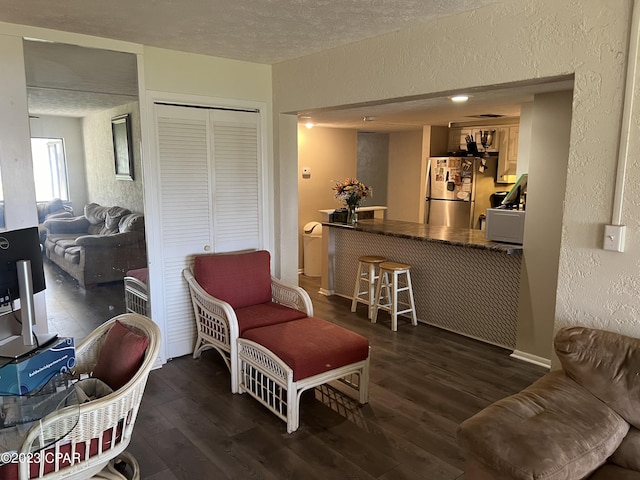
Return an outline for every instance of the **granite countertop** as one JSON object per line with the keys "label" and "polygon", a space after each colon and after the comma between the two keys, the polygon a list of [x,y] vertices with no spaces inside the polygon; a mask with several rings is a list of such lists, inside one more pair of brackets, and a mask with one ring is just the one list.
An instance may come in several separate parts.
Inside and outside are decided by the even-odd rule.
{"label": "granite countertop", "polygon": [[322,224],[330,227],[350,229],[370,233],[423,241],[435,242],[471,248],[485,249],[502,252],[509,254],[521,254],[523,249],[522,245],[504,243],[487,240],[484,235],[484,231],[473,229],[439,226],[433,226],[425,224],[393,220],[373,219],[359,220],[355,226],[351,226],[343,224],[326,222]]}

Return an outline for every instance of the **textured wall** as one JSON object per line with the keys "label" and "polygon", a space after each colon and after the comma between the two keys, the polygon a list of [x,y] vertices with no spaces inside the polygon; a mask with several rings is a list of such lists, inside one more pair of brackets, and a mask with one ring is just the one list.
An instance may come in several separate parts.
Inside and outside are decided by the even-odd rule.
{"label": "textured wall", "polygon": [[[583,2],[572,0],[516,0],[497,4],[390,34],[274,65],[274,104],[276,111],[294,111],[427,94],[444,94],[456,90],[574,75],[575,83],[563,218],[555,320],[555,327],[583,324],[629,333],[640,337],[640,315],[639,276],[640,252],[636,238],[640,232],[640,192],[632,187],[625,190],[624,219],[628,229],[626,250],[623,254],[601,250],[604,225],[610,222],[619,136],[631,2],[620,0],[594,0]],[[626,184],[630,187],[640,182],[640,144],[633,138]],[[548,350],[550,338],[533,338],[532,352]],[[631,125],[637,130],[640,118],[636,112]],[[638,92],[633,103],[638,108]]]}
{"label": "textured wall", "polygon": [[357,146],[357,175],[359,180],[372,188],[372,197],[368,199],[364,205],[377,205],[386,206],[388,203],[388,191],[387,191],[388,179],[389,135],[384,133],[371,133],[359,132]]}
{"label": "textured wall", "polygon": [[[133,212],[144,212],[143,193],[142,168],[140,154],[140,121],[139,106],[136,102],[88,116],[83,119],[83,127],[86,163],[87,187],[87,194],[88,202],[93,202],[107,206],[117,205],[127,208]],[[117,180],[115,176],[115,164],[113,146],[111,122],[111,118],[127,113],[131,114],[131,124],[134,161],[134,181]]]}

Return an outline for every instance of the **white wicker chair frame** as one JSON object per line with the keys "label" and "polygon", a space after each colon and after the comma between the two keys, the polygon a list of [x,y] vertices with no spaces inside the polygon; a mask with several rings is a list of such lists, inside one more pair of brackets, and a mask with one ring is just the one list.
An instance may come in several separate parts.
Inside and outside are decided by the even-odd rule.
{"label": "white wicker chair frame", "polygon": [[357,398],[360,404],[368,403],[369,394],[368,390],[369,380],[369,355],[365,360],[344,366],[303,379],[293,381],[293,370],[270,350],[255,342],[239,337],[238,342],[239,367],[238,372],[239,393],[247,392],[287,424],[287,432],[292,433],[298,429],[300,418],[299,408],[301,395],[305,391],[323,384],[336,380],[349,387],[347,393],[357,392]]}
{"label": "white wicker chair frame", "polygon": [[[183,275],[188,283],[197,327],[197,338],[194,350],[193,357],[198,358],[205,349],[215,349],[223,358],[231,374],[231,393],[238,393],[238,380],[237,367],[238,363],[237,342],[239,335],[239,329],[236,315],[230,304],[208,294],[197,282],[193,274],[192,268],[183,270]],[[313,316],[313,308],[310,297],[304,289],[296,286],[286,284],[271,276],[272,301],[304,312],[309,317]]]}
{"label": "white wicker chair frame", "polygon": [[136,313],[143,315],[148,316],[148,288],[146,284],[135,277],[126,276],[124,277],[125,297],[125,303],[127,312]]}
{"label": "white wicker chair frame", "polygon": [[[130,328],[147,336],[149,340],[142,365],[133,377],[121,388],[104,397],[79,405],[64,408],[45,417],[28,431],[19,452],[20,456],[24,458],[47,438],[56,438],[70,431],[65,437],[54,445],[55,452],[59,452],[60,446],[67,443],[71,444],[72,452],[77,452],[76,447],[81,444],[85,445],[85,458],[77,459],[73,454],[65,458],[55,454],[55,470],[47,474],[43,474],[45,463],[41,462],[38,478],[76,480],[91,478],[117,478],[117,472],[105,470],[104,474],[99,473],[112,459],[121,456],[131,465],[136,460],[123,451],[128,447],[149,373],[159,353],[161,337],[160,331],[154,322],[147,317],[133,313],[126,313],[115,317],[96,329],[76,347],[76,373],[91,373],[96,365],[100,350],[112,325],[118,320]],[[106,450],[102,451],[102,440],[105,432],[111,431],[111,438],[115,440],[118,429],[121,429],[119,441]],[[19,466],[19,480],[29,479],[29,462],[21,462]],[[92,439],[97,439],[98,451],[97,455],[89,456],[89,446]],[[60,460],[72,460],[71,466],[60,467]],[[132,478],[139,478],[139,471]]]}

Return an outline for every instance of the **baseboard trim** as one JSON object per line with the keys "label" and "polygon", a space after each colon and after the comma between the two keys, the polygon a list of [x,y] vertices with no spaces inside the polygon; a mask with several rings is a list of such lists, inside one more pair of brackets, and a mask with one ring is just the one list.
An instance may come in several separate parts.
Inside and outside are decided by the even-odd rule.
{"label": "baseboard trim", "polygon": [[531,354],[522,351],[514,350],[510,356],[517,359],[530,363],[543,367],[550,369],[551,367],[551,360]]}
{"label": "baseboard trim", "polygon": [[323,288],[320,288],[318,293],[319,293],[325,296],[331,296],[335,294],[336,293],[332,290],[328,290]]}

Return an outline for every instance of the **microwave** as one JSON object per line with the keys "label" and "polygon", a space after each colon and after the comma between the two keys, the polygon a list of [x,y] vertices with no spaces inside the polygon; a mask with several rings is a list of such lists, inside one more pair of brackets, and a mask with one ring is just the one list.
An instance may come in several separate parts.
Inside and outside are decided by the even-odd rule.
{"label": "microwave", "polygon": [[492,241],[503,242],[517,244],[522,244],[524,231],[525,214],[525,210],[514,210],[495,208],[489,208],[486,212],[485,238]]}

